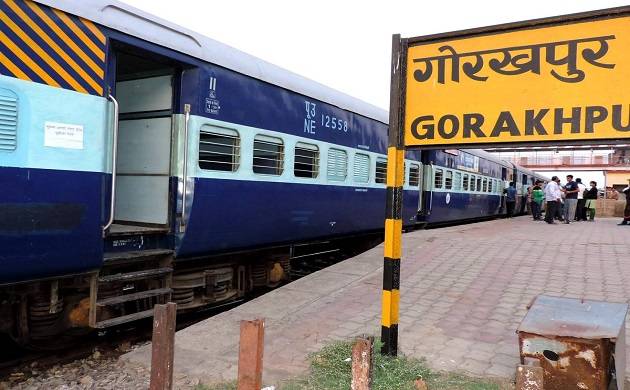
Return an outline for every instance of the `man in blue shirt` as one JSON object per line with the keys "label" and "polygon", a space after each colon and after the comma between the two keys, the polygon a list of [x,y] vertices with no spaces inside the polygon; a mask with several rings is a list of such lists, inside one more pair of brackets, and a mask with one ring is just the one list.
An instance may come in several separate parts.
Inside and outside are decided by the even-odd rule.
{"label": "man in blue shirt", "polygon": [[515,185],[512,181],[508,188],[504,191],[506,194],[506,199],[507,217],[511,219],[514,213],[516,198],[517,191],[516,190]]}
{"label": "man in blue shirt", "polygon": [[574,218],[577,205],[579,188],[578,184],[573,180],[573,175],[567,175],[567,182],[563,190],[565,194],[565,198],[563,214],[565,224],[569,224]]}

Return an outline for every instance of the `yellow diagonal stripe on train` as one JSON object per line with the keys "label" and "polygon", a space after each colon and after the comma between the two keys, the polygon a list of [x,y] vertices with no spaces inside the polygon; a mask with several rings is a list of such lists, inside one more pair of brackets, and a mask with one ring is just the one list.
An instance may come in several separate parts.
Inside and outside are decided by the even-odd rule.
{"label": "yellow diagonal stripe on train", "polygon": [[90,21],[86,19],[82,18],[80,18],[81,21],[95,36],[103,45],[106,43],[106,38],[104,34]]}
{"label": "yellow diagonal stripe on train", "polygon": [[17,5],[13,0],[5,0],[7,4],[22,20],[25,23],[68,64],[98,93],[102,95],[102,86],[97,82],[78,64],[51,38],[26,14]]}
{"label": "yellow diagonal stripe on train", "polygon": [[34,72],[47,84],[52,86],[61,87],[56,80],[55,80],[46,72],[32,59],[13,42],[4,32],[0,31],[0,39],[9,49],[12,52]]}
{"label": "yellow diagonal stripe on train", "polygon": [[95,45],[93,41],[68,17],[65,13],[53,8],[52,10],[81,41],[102,61],[105,62],[105,52]]}
{"label": "yellow diagonal stripe on train", "polygon": [[24,80],[32,81],[30,77],[27,75],[19,68],[8,59],[4,54],[5,53],[0,52],[0,63],[4,66],[18,78]]}
{"label": "yellow diagonal stripe on train", "polygon": [[69,74],[65,70],[62,66],[61,66],[51,57],[34,41],[2,11],[0,9],[0,20],[6,23],[9,28],[25,43],[60,76],[77,91],[87,93],[89,92]]}
{"label": "yellow diagonal stripe on train", "polygon": [[62,40],[74,51],[76,55],[80,57],[97,75],[102,78],[104,77],[104,68],[98,65],[81,50],[76,44],[51,18],[36,4],[31,1],[27,0],[25,2],[55,33]]}

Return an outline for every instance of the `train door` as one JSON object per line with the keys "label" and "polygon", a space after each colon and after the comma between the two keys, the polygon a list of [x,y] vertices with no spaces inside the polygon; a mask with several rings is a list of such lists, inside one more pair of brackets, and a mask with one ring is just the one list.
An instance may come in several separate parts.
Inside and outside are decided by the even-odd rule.
{"label": "train door", "polygon": [[506,196],[504,195],[504,191],[507,187],[509,182],[508,181],[509,177],[508,176],[508,168],[504,167],[502,167],[501,178],[499,191],[501,195],[501,199],[500,203],[499,214],[503,214],[506,210]]}
{"label": "train door", "polygon": [[419,214],[423,213],[424,209],[423,202],[423,198],[424,176],[424,168],[422,164],[419,164],[419,168],[418,183],[419,196],[418,203],[418,212]]}
{"label": "train door", "polygon": [[176,187],[170,179],[174,112],[182,66],[166,58],[114,41],[109,57],[110,98],[115,102],[111,157],[112,171],[109,204],[109,219],[105,226],[103,265],[90,284],[90,327],[106,328],[153,315],[153,305],[170,301],[172,292],[174,251],[170,237],[170,227],[173,221],[172,213]]}
{"label": "train door", "polygon": [[522,203],[520,212],[523,214],[528,212],[529,208],[528,202],[527,201],[529,184],[528,186],[528,175],[524,174],[522,174]]}
{"label": "train door", "polygon": [[114,223],[111,229],[112,233],[137,229],[146,231],[151,229],[168,231],[170,219],[171,200],[170,171],[172,135],[172,121],[174,98],[174,82],[177,76],[175,67],[168,62],[157,57],[139,55],[138,51],[120,49],[115,54],[116,68],[115,87],[115,97],[118,101],[119,106],[117,148],[116,179],[114,203]]}

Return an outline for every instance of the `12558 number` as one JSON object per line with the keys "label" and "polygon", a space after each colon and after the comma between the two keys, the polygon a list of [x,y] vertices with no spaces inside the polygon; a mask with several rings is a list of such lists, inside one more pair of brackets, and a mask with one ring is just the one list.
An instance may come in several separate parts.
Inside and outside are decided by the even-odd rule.
{"label": "12558 number", "polygon": [[327,128],[335,130],[342,130],[346,133],[348,130],[348,122],[344,120],[337,118],[333,116],[321,114],[321,126]]}

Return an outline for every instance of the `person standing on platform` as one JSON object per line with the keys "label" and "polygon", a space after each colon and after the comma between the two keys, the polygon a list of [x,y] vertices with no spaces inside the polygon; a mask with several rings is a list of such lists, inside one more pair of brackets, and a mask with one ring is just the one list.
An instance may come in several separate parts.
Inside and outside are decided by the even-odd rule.
{"label": "person standing on platform", "polygon": [[578,186],[578,190],[577,205],[576,210],[575,221],[586,221],[586,212],[584,194],[586,190],[586,186],[582,183],[581,178],[576,178],[576,182]]}
{"label": "person standing on platform", "polygon": [[598,196],[597,183],[594,181],[590,181],[590,189],[584,192],[585,206],[588,212],[588,222],[594,222],[594,217],[595,217],[597,197]]}
{"label": "person standing on platform", "polygon": [[563,214],[564,222],[565,224],[569,224],[574,218],[578,199],[578,195],[579,189],[578,185],[573,179],[573,175],[567,175],[567,182],[564,187],[565,198]]}
{"label": "person standing on platform", "polygon": [[549,224],[555,224],[554,220],[556,212],[557,206],[561,200],[561,192],[557,183],[558,179],[558,176],[553,176],[551,181],[546,185],[544,190],[546,205],[545,221]]}
{"label": "person standing on platform", "polygon": [[506,200],[507,216],[508,218],[512,218],[514,213],[516,200],[516,196],[517,190],[516,192],[515,184],[511,181],[509,187],[505,190],[506,196]]}
{"label": "person standing on platform", "polygon": [[559,178],[557,176],[555,181],[558,187],[558,190],[560,194],[560,201],[557,203],[556,208],[555,219],[559,220],[560,222],[564,221],[563,215],[564,205],[564,197],[566,196],[564,192],[563,191],[563,187]]}
{"label": "person standing on platform", "polygon": [[630,227],[630,179],[628,179],[628,186],[622,190],[622,193],[625,194],[626,202],[624,212],[624,217],[623,221],[618,225],[629,225]]}
{"label": "person standing on platform", "polygon": [[532,200],[531,205],[532,215],[534,220],[541,220],[541,209],[545,196],[543,191],[540,186],[541,186],[541,182],[537,181],[533,187],[531,191],[532,195],[531,194]]}

